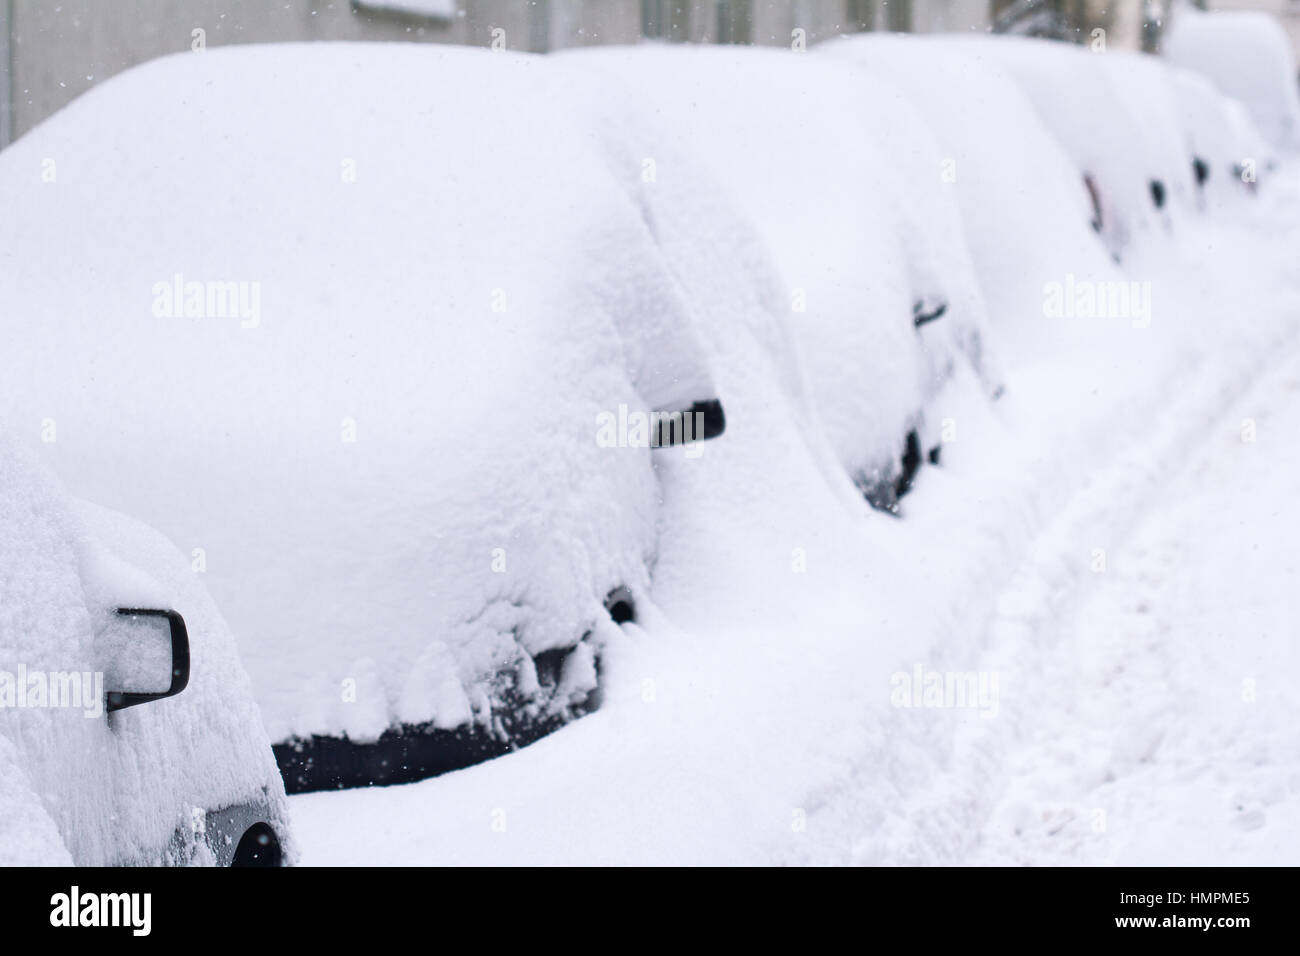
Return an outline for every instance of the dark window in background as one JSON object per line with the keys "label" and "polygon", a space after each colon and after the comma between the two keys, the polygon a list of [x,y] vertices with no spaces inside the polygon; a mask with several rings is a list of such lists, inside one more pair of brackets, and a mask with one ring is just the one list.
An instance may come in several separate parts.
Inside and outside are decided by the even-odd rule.
{"label": "dark window in background", "polygon": [[641,0],[642,35],[646,38],[682,42],[699,42],[711,39],[715,42],[729,44],[747,44],[753,41],[753,29],[752,0]]}

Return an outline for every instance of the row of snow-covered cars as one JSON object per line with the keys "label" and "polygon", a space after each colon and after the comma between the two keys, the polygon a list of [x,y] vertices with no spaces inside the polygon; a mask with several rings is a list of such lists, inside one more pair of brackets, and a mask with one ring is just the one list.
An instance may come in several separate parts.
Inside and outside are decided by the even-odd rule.
{"label": "row of snow-covered cars", "polygon": [[[995,356],[1000,324],[1017,335],[1002,279],[1035,261],[1038,222],[1065,223],[1111,257],[1221,203],[1247,202],[1271,151],[1242,106],[1196,75],[1144,57],[1015,40],[871,37],[829,43],[810,53],[734,48],[601,49],[542,57],[420,46],[241,47],[156,61],[102,85],[0,154],[0,182],[8,226],[0,237],[5,313],[0,394],[10,444],[0,457],[0,859],[7,863],[277,863],[292,859],[284,792],[413,780],[508,751],[599,705],[601,647],[652,600],[662,503],[680,466],[708,469],[715,449],[765,438],[748,424],[726,356],[741,333],[770,355],[770,395],[808,409],[827,451],[870,509],[902,518],[906,492],[943,458],[935,401],[948,388],[976,389],[994,403],[1004,387]],[[1009,116],[1042,131],[1033,143],[998,135]]]}

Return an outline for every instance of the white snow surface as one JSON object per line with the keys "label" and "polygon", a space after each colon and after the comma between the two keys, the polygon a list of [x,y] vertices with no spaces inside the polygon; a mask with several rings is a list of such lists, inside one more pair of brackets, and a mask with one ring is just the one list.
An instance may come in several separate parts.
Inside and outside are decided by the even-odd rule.
{"label": "white snow surface", "polygon": [[94,634],[119,605],[177,609],[186,620],[191,650],[191,680],[181,695],[105,716],[102,708],[16,705],[0,708],[0,820],[0,863],[30,865],[190,862],[193,809],[216,810],[238,803],[264,802],[292,860],[295,850],[288,833],[283,787],[230,632],[188,562],[159,533],[119,514],[67,497],[31,453],[5,437],[0,447],[0,633],[0,666],[12,675],[103,671],[107,662],[97,658]]}
{"label": "white snow surface", "polygon": [[[1068,273],[1094,281],[1113,277],[1112,264],[1089,227],[1092,209],[1080,172],[1010,73],[980,54],[980,48],[950,39],[883,36],[845,38],[819,46],[819,54],[841,58],[876,78],[885,77],[921,112],[933,135],[932,151],[917,164],[934,172],[934,185],[953,195],[960,209],[959,223],[994,333],[993,341],[1009,363],[1037,360],[1069,334],[1084,340],[1094,331],[1084,327],[1064,328],[1043,316],[1044,276],[1063,280]],[[946,180],[935,171],[947,162],[952,175]]]}
{"label": "white snow surface", "polygon": [[[121,136],[106,124],[82,192],[40,194],[40,158],[85,155],[94,104],[113,105],[110,83],[0,157],[17,224],[0,249],[21,359],[35,370],[0,394],[32,435],[44,416],[59,422],[59,440],[41,451],[75,489],[93,485],[106,504],[129,503],[187,549],[205,546],[209,580],[238,628],[270,723],[286,729],[342,675],[375,673],[367,718],[317,713],[296,726],[373,730],[406,699],[423,707],[484,631],[438,648],[458,623],[552,647],[599,619],[602,588],[629,582],[640,598],[637,624],[598,625],[604,645],[601,710],[510,756],[414,785],[293,797],[294,822],[307,864],[636,863],[1271,862],[1300,850],[1292,811],[1300,764],[1291,733],[1297,709],[1288,510],[1300,308],[1300,168],[1286,160],[1258,186],[1203,198],[1190,178],[1193,142],[1223,118],[1237,145],[1257,134],[1223,101],[1160,62],[1023,40],[914,40],[788,55],[799,67],[766,69],[777,127],[823,75],[827,104],[860,98],[913,131],[897,156],[851,122],[837,135],[817,118],[798,126],[815,144],[860,143],[866,170],[897,170],[878,197],[845,182],[845,203],[879,203],[884,235],[859,239],[884,254],[914,206],[945,217],[944,253],[922,245],[895,271],[873,269],[885,295],[905,303],[910,270],[971,268],[1005,393],[998,402],[964,362],[927,404],[933,419],[953,423],[939,467],[922,469],[902,521],[870,510],[845,473],[852,377],[831,388],[817,372],[836,339],[861,362],[848,278],[819,285],[838,297],[822,348],[789,307],[802,247],[827,248],[820,221],[743,179],[724,189],[714,177],[725,143],[664,134],[686,111],[659,105],[658,119],[623,108],[617,84],[595,87],[578,55],[550,60],[453,51],[284,50],[205,55],[213,85],[191,84],[175,60],[125,75],[126,97],[167,78],[176,103]],[[594,448],[587,424],[646,380],[617,361],[641,325],[611,317],[628,287],[644,288],[632,317],[681,303],[661,341],[690,340],[728,414],[728,432],[698,455]],[[152,282],[179,268],[198,278],[264,277],[267,303],[259,329],[141,317]],[[385,85],[441,67],[482,74],[459,101],[362,99],[303,114],[303,102],[342,61]],[[996,675],[996,695],[979,707],[899,707],[898,680],[917,673]],[[1052,287],[1099,289],[1131,281],[1149,307],[1140,315],[1051,314]],[[88,200],[133,178],[163,175],[147,230]],[[258,150],[211,135],[205,96],[242,104],[257,90]],[[711,62],[666,79],[665,104],[713,95],[703,77],[752,54],[707,52]],[[482,123],[488,93],[531,109],[513,154],[465,131],[511,143],[515,130]],[[805,171],[809,204],[831,216],[830,169],[846,176],[853,157],[830,156]],[[353,209],[335,195],[340,158],[353,157],[370,193]],[[1101,182],[1108,230],[1093,234],[1083,171]],[[462,131],[429,150],[409,111]],[[74,341],[102,323],[98,349],[71,357],[51,329]],[[542,308],[491,314],[491,289]],[[280,695],[323,661],[319,693]],[[426,677],[394,699],[391,663]],[[761,158],[787,184],[799,173],[784,153]],[[1158,175],[1170,189],[1165,211],[1153,210],[1148,182]],[[356,416],[358,442],[338,443],[341,415]],[[507,572],[490,578],[491,549],[507,548]],[[437,308],[435,324],[410,303],[420,289]],[[185,166],[156,160],[192,141]],[[471,197],[472,226],[447,197]],[[111,244],[121,268],[96,267]],[[411,667],[411,646],[435,663]]]}
{"label": "white snow surface", "polygon": [[[1278,408],[1275,424],[1254,413],[1282,472],[1257,490],[1283,496],[1288,462],[1285,393],[1248,391],[1266,369],[1295,367],[1300,284],[1295,257],[1300,171],[1286,164],[1254,195],[1203,208],[1188,196],[1116,264],[1090,228],[1070,148],[1046,141],[1040,111],[998,69],[972,76],[973,92],[933,126],[944,156],[957,151],[960,193],[986,182],[1006,203],[960,199],[968,243],[995,242],[997,273],[980,276],[1008,389],[992,406],[969,376],[936,409],[958,425],[940,467],[923,471],[903,522],[877,514],[842,492],[843,475],[818,479],[790,416],[761,377],[763,350],[740,330],[719,326],[707,343],[736,428],[699,461],[672,460],[650,610],[607,647],[604,708],[523,751],[478,767],[409,786],[292,798],[310,863],[642,863],[1265,862],[1292,859],[1300,845],[1287,815],[1300,767],[1289,733],[1297,701],[1294,679],[1261,679],[1270,663],[1289,670],[1290,547],[1267,500],[1242,507],[1252,538],[1240,539],[1231,483],[1269,466],[1240,457],[1264,450],[1241,441],[1241,409]],[[1151,283],[1150,319],[1045,316],[1045,287],[1074,269],[1080,281]],[[1001,676],[988,708],[895,707],[896,678],[916,670]],[[1190,537],[1189,519],[1256,556],[1248,562],[1189,545],[1189,567],[1148,566],[1161,531]],[[1230,595],[1239,576],[1243,601],[1165,597],[1155,618],[1124,591],[1152,576],[1177,593],[1219,578]],[[1150,154],[1189,161],[1183,128],[1140,112],[1133,123],[1179,140],[1154,143]],[[1180,502],[1186,470],[1211,450],[1225,476]],[[1141,193],[1151,172],[1138,152],[1113,160],[1116,188]],[[1025,144],[1039,177],[998,161],[1001,143]],[[979,144],[973,102],[994,143]],[[1138,678],[1114,677],[1130,658],[1140,666]],[[931,47],[916,46],[915,57],[932,64]]]}
{"label": "white snow surface", "polygon": [[[29,436],[48,418],[57,422],[58,440],[39,447],[75,491],[147,519],[204,564],[206,581],[233,624],[272,738],[332,732],[367,740],[400,720],[450,726],[492,716],[491,676],[549,648],[571,645],[606,617],[599,601],[617,585],[645,593],[655,555],[660,488],[649,449],[597,447],[598,414],[685,406],[715,394],[694,327],[710,301],[683,297],[680,274],[726,261],[719,309],[743,309],[762,292],[761,261],[744,229],[707,196],[661,211],[659,195],[708,189],[676,162],[679,184],[655,191],[643,179],[642,158],[601,115],[602,96],[541,57],[423,46],[342,44],[229,49],[156,61],[104,84],[0,155],[0,173],[16,227],[0,242],[5,301],[13,317],[3,392],[8,419]],[[248,310],[232,317],[167,314],[170,286],[233,282]],[[38,173],[46,156],[58,157],[56,182],[41,183]],[[510,122],[487,120],[509,106]],[[355,681],[355,704],[341,689]]]}
{"label": "white snow surface", "polygon": [[[957,52],[985,65],[995,73],[1010,77],[1034,106],[1043,122],[1075,165],[1079,176],[1091,178],[1099,193],[1103,237],[1111,254],[1118,259],[1152,241],[1152,237],[1178,224],[1198,204],[1192,166],[1180,127],[1174,76],[1158,58],[1126,51],[1097,52],[1067,44],[1052,44],[1015,36],[931,40],[937,53]],[[1153,180],[1162,183],[1167,197],[1163,209],[1157,209],[1150,190]]]}
{"label": "white snow surface", "polygon": [[[986,354],[987,318],[953,196],[942,179],[941,156],[917,110],[895,89],[835,60],[757,48],[591,47],[560,57],[588,68],[603,86],[620,81],[652,108],[681,149],[702,154],[720,185],[753,222],[779,267],[785,301],[780,305],[800,352],[819,418],[850,475],[883,469],[900,454],[906,432],[916,426],[935,443],[940,423],[925,413],[939,391],[953,378],[957,362],[976,372],[990,394],[1000,385],[992,357]],[[920,302],[927,311],[946,304],[944,316],[918,329],[913,327],[913,306]]]}

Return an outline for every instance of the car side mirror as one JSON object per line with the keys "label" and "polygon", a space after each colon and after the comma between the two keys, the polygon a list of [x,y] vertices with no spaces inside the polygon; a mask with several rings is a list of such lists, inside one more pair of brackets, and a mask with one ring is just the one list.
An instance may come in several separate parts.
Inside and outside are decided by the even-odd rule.
{"label": "car side mirror", "polygon": [[658,410],[653,413],[653,432],[651,436],[651,447],[664,447],[685,444],[712,439],[725,433],[726,420],[722,405],[718,398],[693,402],[690,408],[683,411],[666,411]]}
{"label": "car side mirror", "polygon": [[173,610],[119,608],[95,639],[96,655],[103,668],[107,697],[106,708],[109,712],[177,695],[188,685],[190,658],[187,628],[181,615]]}

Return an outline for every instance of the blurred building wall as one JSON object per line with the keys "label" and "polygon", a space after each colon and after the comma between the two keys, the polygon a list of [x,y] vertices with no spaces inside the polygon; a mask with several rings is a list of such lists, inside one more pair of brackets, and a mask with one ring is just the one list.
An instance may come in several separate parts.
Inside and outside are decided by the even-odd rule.
{"label": "blurred building wall", "polygon": [[[548,38],[547,8],[554,0],[533,4],[516,0],[458,0],[445,4],[456,10],[449,19],[385,9],[379,0],[190,0],[176,3],[139,0],[2,0],[8,9],[9,72],[12,135],[16,137],[95,84],[131,66],[166,54],[191,50],[200,38],[207,47],[250,42],[341,40],[440,42],[489,45],[494,27],[504,30],[504,43],[512,49],[545,49]],[[628,27],[623,38],[634,40],[639,32],[639,0],[616,0],[604,3],[573,3],[568,6],[607,8],[601,19],[612,22],[620,10]]]}
{"label": "blurred building wall", "polygon": [[324,40],[434,42],[489,46],[495,41],[509,49],[541,52],[575,45],[636,42],[645,39],[673,42],[742,43],[789,45],[798,39],[808,45],[838,34],[872,29],[909,31],[984,30],[989,22],[990,0],[171,0],[0,0],[0,147],[8,143],[93,86],[138,63],[169,54],[239,43]]}
{"label": "blurred building wall", "polygon": [[[94,85],[131,66],[159,56],[191,50],[198,42],[211,47],[237,43],[326,40],[431,42],[489,46],[495,42],[510,49],[538,52],[577,45],[651,41],[778,45],[812,44],[839,34],[868,30],[931,32],[984,32],[1000,18],[1013,20],[1011,32],[1038,32],[1086,44],[1095,28],[1104,29],[1108,48],[1154,47],[1167,0],[167,0],[0,0],[0,148]],[[1210,9],[1260,9],[1277,15],[1300,51],[1300,0],[1193,0]],[[1042,30],[1044,16],[1055,19],[1055,29]]]}
{"label": "blurred building wall", "polygon": [[11,67],[9,17],[9,3],[0,2],[0,148],[12,141],[12,98],[10,94],[11,86]]}

